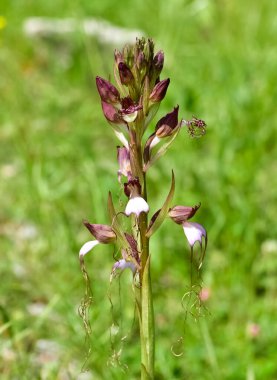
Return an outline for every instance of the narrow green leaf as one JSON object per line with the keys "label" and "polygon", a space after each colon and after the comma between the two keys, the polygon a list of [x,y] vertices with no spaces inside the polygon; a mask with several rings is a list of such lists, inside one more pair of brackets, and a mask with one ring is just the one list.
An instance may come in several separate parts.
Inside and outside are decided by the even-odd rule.
{"label": "narrow green leaf", "polygon": [[146,237],[149,238],[153,235],[156,230],[160,227],[167,215],[170,204],[174,195],[175,187],[175,180],[174,173],[172,170],[172,176],[171,187],[167,197],[157,217],[154,221],[152,225],[150,225],[146,233]]}

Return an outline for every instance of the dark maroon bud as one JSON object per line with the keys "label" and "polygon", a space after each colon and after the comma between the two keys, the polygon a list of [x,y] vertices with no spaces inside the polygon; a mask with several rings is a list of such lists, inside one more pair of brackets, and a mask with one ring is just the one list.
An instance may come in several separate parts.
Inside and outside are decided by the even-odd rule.
{"label": "dark maroon bud", "polygon": [[90,232],[99,242],[104,244],[113,243],[116,239],[116,235],[112,228],[111,227],[107,225],[97,224],[92,224],[87,221],[83,221],[84,224]]}
{"label": "dark maroon bud", "polygon": [[128,198],[140,195],[141,193],[141,186],[139,182],[139,181],[138,177],[130,179],[127,183],[124,183],[124,192],[125,194]]}
{"label": "dark maroon bud", "polygon": [[151,144],[154,139],[156,135],[155,131],[154,133],[150,135],[146,142],[144,149],[144,162],[147,163],[150,159],[150,150]]}
{"label": "dark maroon bud", "polygon": [[101,100],[107,103],[111,103],[115,104],[120,102],[120,95],[116,87],[114,86],[108,81],[100,77],[96,77],[96,83],[97,87]]}
{"label": "dark maroon bud", "polygon": [[133,83],[134,79],[133,75],[131,71],[127,65],[123,62],[120,62],[118,65],[118,67],[120,78],[122,84],[127,86]]}
{"label": "dark maroon bud", "polygon": [[154,57],[153,59],[153,63],[155,70],[157,74],[158,75],[159,75],[163,68],[164,60],[164,55],[163,51],[159,51]]}
{"label": "dark maroon bud", "polygon": [[179,106],[178,106],[173,109],[173,111],[169,113],[158,121],[158,122],[155,129],[156,133],[156,136],[160,138],[170,136],[178,125],[178,114]]}
{"label": "dark maroon bud", "polygon": [[200,204],[193,207],[179,206],[175,206],[169,210],[168,215],[174,222],[178,224],[182,224],[194,216],[198,209],[200,208],[201,204]]}
{"label": "dark maroon bud", "polygon": [[108,121],[114,124],[124,124],[124,122],[121,116],[116,108],[112,105],[103,101],[101,103],[104,116],[105,116]]}
{"label": "dark maroon bud", "polygon": [[170,79],[168,78],[157,83],[153,89],[150,95],[149,100],[155,103],[156,102],[161,102],[164,98],[166,94],[170,81]]}

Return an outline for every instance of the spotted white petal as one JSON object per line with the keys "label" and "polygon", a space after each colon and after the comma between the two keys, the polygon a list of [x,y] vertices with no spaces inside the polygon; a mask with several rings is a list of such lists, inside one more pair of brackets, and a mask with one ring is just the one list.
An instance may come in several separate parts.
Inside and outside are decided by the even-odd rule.
{"label": "spotted white petal", "polygon": [[138,196],[136,197],[130,198],[126,206],[125,210],[125,214],[128,216],[129,216],[133,213],[137,216],[139,216],[140,213],[143,212],[147,213],[149,210],[149,206],[145,200],[142,197]]}
{"label": "spotted white petal", "polygon": [[150,150],[154,148],[160,141],[161,139],[157,136],[155,136],[150,145]]}
{"label": "spotted white petal", "polygon": [[207,235],[205,228],[201,225],[197,223],[193,222],[184,222],[183,225],[184,232],[186,236],[191,247],[195,246],[193,245],[198,241],[202,246],[202,240],[203,236],[205,239]]}
{"label": "spotted white petal", "polygon": [[101,243],[97,240],[92,240],[94,241],[89,241],[84,244],[81,248],[79,252],[79,257],[83,257],[85,255],[90,251],[97,245]]}

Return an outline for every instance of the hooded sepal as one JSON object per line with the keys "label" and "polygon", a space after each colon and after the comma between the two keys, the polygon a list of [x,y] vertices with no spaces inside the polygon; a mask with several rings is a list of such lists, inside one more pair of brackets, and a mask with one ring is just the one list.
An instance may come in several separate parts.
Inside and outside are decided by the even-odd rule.
{"label": "hooded sepal", "polygon": [[84,221],[83,223],[94,237],[99,241],[99,243],[105,244],[114,243],[116,240],[116,235],[114,231],[109,225],[97,224],[92,224],[87,221]]}
{"label": "hooded sepal", "polygon": [[200,208],[201,204],[200,204],[193,207],[181,206],[175,206],[170,209],[168,213],[168,215],[174,222],[178,224],[182,224],[194,216],[198,209]]}
{"label": "hooded sepal", "polygon": [[102,101],[113,104],[119,104],[120,102],[120,96],[119,92],[115,86],[114,86],[108,81],[98,76],[96,78],[96,84],[98,92]]}
{"label": "hooded sepal", "polygon": [[169,77],[168,79],[163,80],[158,82],[153,89],[149,97],[150,102],[155,103],[159,102],[160,103],[164,98],[166,94],[170,81]]}

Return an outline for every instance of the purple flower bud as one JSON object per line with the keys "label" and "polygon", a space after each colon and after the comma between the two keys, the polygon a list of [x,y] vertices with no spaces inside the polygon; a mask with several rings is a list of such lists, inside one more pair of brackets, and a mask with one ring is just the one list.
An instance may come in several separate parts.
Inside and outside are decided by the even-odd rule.
{"label": "purple flower bud", "polygon": [[178,106],[173,109],[173,111],[169,113],[158,121],[158,122],[155,129],[157,137],[161,138],[170,136],[178,125],[178,114],[179,106]]}
{"label": "purple flower bud", "polygon": [[157,83],[153,89],[150,95],[149,100],[153,102],[153,103],[160,102],[163,100],[166,94],[170,81],[170,79],[168,78]]}
{"label": "purple flower bud", "polygon": [[188,220],[189,219],[193,217],[199,208],[200,206],[200,204],[193,207],[179,206],[175,206],[169,210],[168,215],[174,222],[178,224],[182,224]]}
{"label": "purple flower bud", "polygon": [[153,59],[153,63],[155,70],[157,74],[158,77],[163,68],[164,60],[164,55],[163,51],[158,51],[160,52],[157,52]]}
{"label": "purple flower bud", "polygon": [[118,177],[120,182],[120,180],[122,175],[127,176],[125,177],[130,177],[131,173],[130,160],[130,154],[129,150],[125,147],[117,147],[117,159],[119,164]]}
{"label": "purple flower bud", "polygon": [[119,125],[125,124],[124,119],[123,121],[122,117],[117,109],[111,104],[110,104],[103,101],[101,102],[102,106],[103,113],[106,119],[111,123]]}
{"label": "purple flower bud", "polygon": [[97,87],[101,100],[107,103],[118,104],[120,101],[120,95],[116,87],[114,86],[108,81],[102,78],[97,76],[96,79],[96,83]]}
{"label": "purple flower bud", "polygon": [[123,85],[127,86],[133,83],[134,79],[133,75],[129,67],[123,62],[119,62],[118,67],[119,74],[121,82]]}
{"label": "purple flower bud", "polygon": [[90,232],[96,239],[96,240],[100,242],[98,243],[107,244],[115,242],[116,238],[116,234],[115,233],[111,227],[107,225],[97,224],[92,224],[84,220],[84,224]]}

